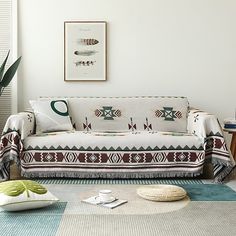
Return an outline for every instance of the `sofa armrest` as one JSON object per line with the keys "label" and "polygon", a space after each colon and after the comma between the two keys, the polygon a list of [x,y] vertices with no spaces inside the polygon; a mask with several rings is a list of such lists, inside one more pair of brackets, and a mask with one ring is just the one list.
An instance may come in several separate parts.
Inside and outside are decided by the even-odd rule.
{"label": "sofa armrest", "polygon": [[189,111],[187,128],[188,132],[193,134],[197,136],[202,139],[204,143],[205,155],[206,161],[211,162],[213,166],[213,169],[216,182],[220,182],[224,180],[226,176],[230,173],[235,165],[234,160],[225,140],[221,126],[217,118],[213,115],[203,111],[196,109],[191,108]]}
{"label": "sofa armrest", "polygon": [[21,140],[23,140],[28,136],[31,134],[34,134],[35,126],[35,117],[33,113],[31,112],[23,112],[12,115],[8,118],[8,119],[4,127],[2,135],[4,135],[12,131],[16,131],[19,133]]}
{"label": "sofa armrest", "polygon": [[34,133],[35,125],[35,118],[33,113],[29,112],[23,112],[15,115],[11,115],[8,119],[5,125],[0,141],[0,181],[6,180],[9,179],[10,175],[10,163],[13,159],[19,166],[20,164],[20,157],[23,150],[23,140],[29,135]]}
{"label": "sofa armrest", "polygon": [[223,137],[223,133],[220,125],[217,118],[213,115],[203,111],[197,109],[191,108],[190,109],[188,115],[188,119],[187,128],[188,132],[196,135],[199,137],[204,139],[213,134],[216,134]]}

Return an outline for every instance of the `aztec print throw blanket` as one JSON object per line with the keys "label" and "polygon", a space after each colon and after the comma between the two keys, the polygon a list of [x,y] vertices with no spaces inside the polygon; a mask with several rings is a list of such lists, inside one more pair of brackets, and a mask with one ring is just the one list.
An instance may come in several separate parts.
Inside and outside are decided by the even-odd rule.
{"label": "aztec print throw blanket", "polygon": [[28,112],[23,112],[11,117],[7,122],[1,137],[0,148],[0,178],[3,180],[8,180],[11,161],[15,161],[21,170],[22,175],[28,177],[69,177],[92,178],[136,178],[175,177],[185,177],[196,176],[202,173],[204,163],[211,162],[214,168],[214,176],[216,182],[222,182],[231,171],[235,164],[228,149],[219,123],[215,116],[209,114],[198,110],[192,109],[188,115],[188,133],[181,133],[149,131],[126,132],[114,133],[77,131],[71,132],[61,132],[52,134],[34,135],[35,118],[33,114]]}

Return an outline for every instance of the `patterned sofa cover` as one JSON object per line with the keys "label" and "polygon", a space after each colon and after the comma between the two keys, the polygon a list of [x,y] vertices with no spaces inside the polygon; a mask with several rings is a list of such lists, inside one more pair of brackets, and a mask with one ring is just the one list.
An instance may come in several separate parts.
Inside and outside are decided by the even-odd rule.
{"label": "patterned sofa cover", "polygon": [[[200,175],[203,171],[203,167],[206,162],[211,162],[214,168],[215,181],[221,182],[229,173],[235,164],[228,149],[220,126],[215,116],[199,110],[189,108],[187,98],[183,97],[115,97],[105,98],[92,97],[86,98],[75,97],[66,99],[68,103],[69,111],[75,131],[65,132],[35,134],[35,118],[33,112],[24,112],[10,116],[6,123],[0,142],[0,176],[2,180],[8,179],[11,159],[17,163],[21,171],[22,176],[29,177],[67,177],[90,178],[145,178],[168,177],[191,177]],[[58,100],[63,98],[42,98],[47,99]]]}

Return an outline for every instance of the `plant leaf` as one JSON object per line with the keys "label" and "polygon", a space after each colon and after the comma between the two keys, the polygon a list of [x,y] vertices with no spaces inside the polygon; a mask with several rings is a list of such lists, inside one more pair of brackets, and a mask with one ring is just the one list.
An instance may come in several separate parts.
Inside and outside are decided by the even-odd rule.
{"label": "plant leaf", "polygon": [[25,180],[23,181],[28,190],[30,190],[32,192],[39,194],[43,194],[47,193],[47,189],[38,183],[34,181],[29,180]]}
{"label": "plant leaf", "polygon": [[0,185],[0,193],[3,193],[8,196],[12,196],[13,197],[18,196],[24,192],[25,191],[25,187],[24,186],[21,182],[17,181],[5,181],[7,182],[2,182]]}
{"label": "plant leaf", "polygon": [[45,194],[47,191],[48,190],[41,185],[34,181],[28,180],[17,180],[15,181],[8,181],[0,183],[0,193],[4,193],[5,195],[14,197],[18,196],[22,194],[26,191],[27,193],[28,198],[29,196],[29,191],[39,194]]}
{"label": "plant leaf", "polygon": [[8,59],[10,51],[11,50],[9,50],[7,55],[3,63],[0,68],[0,82],[2,80],[3,74],[5,69],[6,63]]}
{"label": "plant leaf", "polygon": [[20,63],[21,59],[21,57],[19,57],[8,69],[4,75],[1,82],[0,83],[1,86],[3,87],[7,87],[11,81],[15,74]]}

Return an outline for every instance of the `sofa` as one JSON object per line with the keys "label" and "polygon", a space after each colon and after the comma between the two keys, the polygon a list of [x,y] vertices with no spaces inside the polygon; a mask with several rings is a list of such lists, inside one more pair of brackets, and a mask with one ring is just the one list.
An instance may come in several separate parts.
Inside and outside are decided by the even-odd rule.
{"label": "sofa", "polygon": [[[10,174],[10,166],[13,161],[17,163],[23,177],[36,178],[40,177],[47,178],[57,177],[78,178],[155,178],[178,177],[193,177],[201,175],[205,164],[212,163],[215,180],[221,183],[230,172],[235,164],[225,141],[221,127],[217,119],[214,115],[196,109],[190,108],[186,97],[148,96],[144,97],[46,97],[38,99],[34,104],[42,103],[49,104],[53,111],[37,111],[33,110],[11,115],[8,119],[1,137],[0,148],[0,177],[2,181],[8,179]],[[49,117],[50,112],[62,119],[69,118],[70,125],[62,124]],[[44,126],[51,122],[56,125],[49,132],[47,128],[42,131],[38,130],[38,126]],[[65,105],[67,110],[57,112],[56,103]]]}

